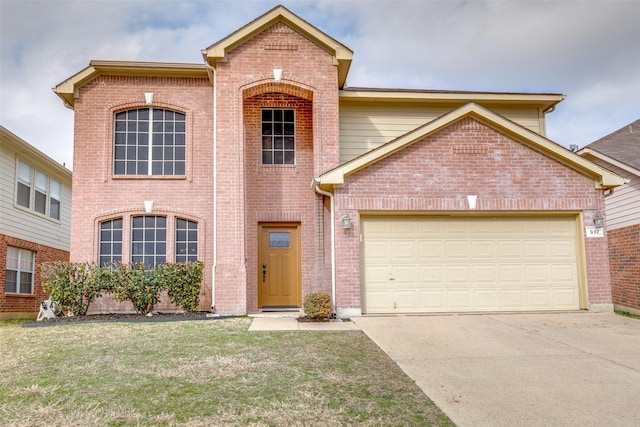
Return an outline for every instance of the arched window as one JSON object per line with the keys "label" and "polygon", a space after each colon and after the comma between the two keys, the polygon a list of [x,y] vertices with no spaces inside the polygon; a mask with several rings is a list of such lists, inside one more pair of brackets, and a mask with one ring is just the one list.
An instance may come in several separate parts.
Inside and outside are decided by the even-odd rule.
{"label": "arched window", "polygon": [[176,262],[195,262],[198,258],[198,224],[199,223],[180,218],[176,218],[176,238],[175,242],[176,246],[175,253]]}
{"label": "arched window", "polygon": [[114,133],[114,175],[157,176],[185,176],[186,136],[186,129],[185,114],[171,110],[152,108],[143,108],[122,111],[115,114]]}
{"label": "arched window", "polygon": [[117,218],[110,220],[101,222],[99,232],[99,265],[104,266],[110,263],[118,262],[122,261],[123,218]]}

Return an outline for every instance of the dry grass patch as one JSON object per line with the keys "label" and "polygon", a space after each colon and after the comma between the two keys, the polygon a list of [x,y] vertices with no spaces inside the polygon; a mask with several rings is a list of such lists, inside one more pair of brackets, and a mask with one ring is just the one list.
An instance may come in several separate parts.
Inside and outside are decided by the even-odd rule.
{"label": "dry grass patch", "polygon": [[0,346],[3,350],[4,361],[0,368],[0,425],[7,426],[213,426],[403,426],[452,425],[448,419],[391,360],[360,332],[321,333],[317,332],[248,332],[249,318],[219,320],[148,323],[97,323],[58,325],[50,327],[24,328],[17,322],[0,322]]}

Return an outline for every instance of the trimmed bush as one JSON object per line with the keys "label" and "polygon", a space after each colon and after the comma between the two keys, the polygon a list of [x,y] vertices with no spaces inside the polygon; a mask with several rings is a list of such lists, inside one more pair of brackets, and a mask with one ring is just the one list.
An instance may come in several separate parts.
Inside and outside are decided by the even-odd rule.
{"label": "trimmed bush", "polygon": [[322,292],[308,294],[305,298],[304,303],[304,310],[308,318],[318,320],[331,318],[332,310],[331,298],[329,294]]}
{"label": "trimmed bush", "polygon": [[130,301],[138,314],[145,315],[151,312],[155,304],[159,302],[160,298],[159,296],[163,289],[162,284],[157,278],[156,270],[146,270],[144,263],[132,264],[115,263],[110,266],[111,270],[114,299],[119,302]]}
{"label": "trimmed bush", "polygon": [[198,310],[203,268],[204,264],[200,261],[195,262],[181,263],[169,263],[158,266],[156,270],[156,276],[162,288],[167,290],[171,302],[188,312],[193,312]]}
{"label": "trimmed bush", "polygon": [[49,296],[52,300],[57,302],[59,308],[66,312],[67,315],[85,315],[92,301],[99,296],[102,289],[103,279],[102,269],[94,264],[82,263],[56,262],[44,263],[40,266],[43,289]]}

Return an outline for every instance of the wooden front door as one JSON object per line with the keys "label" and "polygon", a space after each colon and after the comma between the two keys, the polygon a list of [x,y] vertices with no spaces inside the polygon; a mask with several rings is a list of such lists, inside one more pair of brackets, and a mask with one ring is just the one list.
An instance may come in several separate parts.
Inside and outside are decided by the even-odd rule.
{"label": "wooden front door", "polygon": [[258,284],[258,304],[260,308],[274,308],[301,307],[301,287],[299,233],[299,226],[290,224],[283,225],[275,224],[261,224],[259,228]]}

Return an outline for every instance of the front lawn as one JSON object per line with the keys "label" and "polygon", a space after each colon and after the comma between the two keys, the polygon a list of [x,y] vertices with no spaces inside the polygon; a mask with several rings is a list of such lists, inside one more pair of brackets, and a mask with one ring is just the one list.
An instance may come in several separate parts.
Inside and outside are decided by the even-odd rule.
{"label": "front lawn", "polygon": [[2,355],[0,366],[0,425],[7,426],[317,426],[406,426],[453,425],[448,419],[394,363],[361,332],[248,332],[249,318],[151,323],[84,323],[28,328],[15,321],[0,321],[0,347]]}

